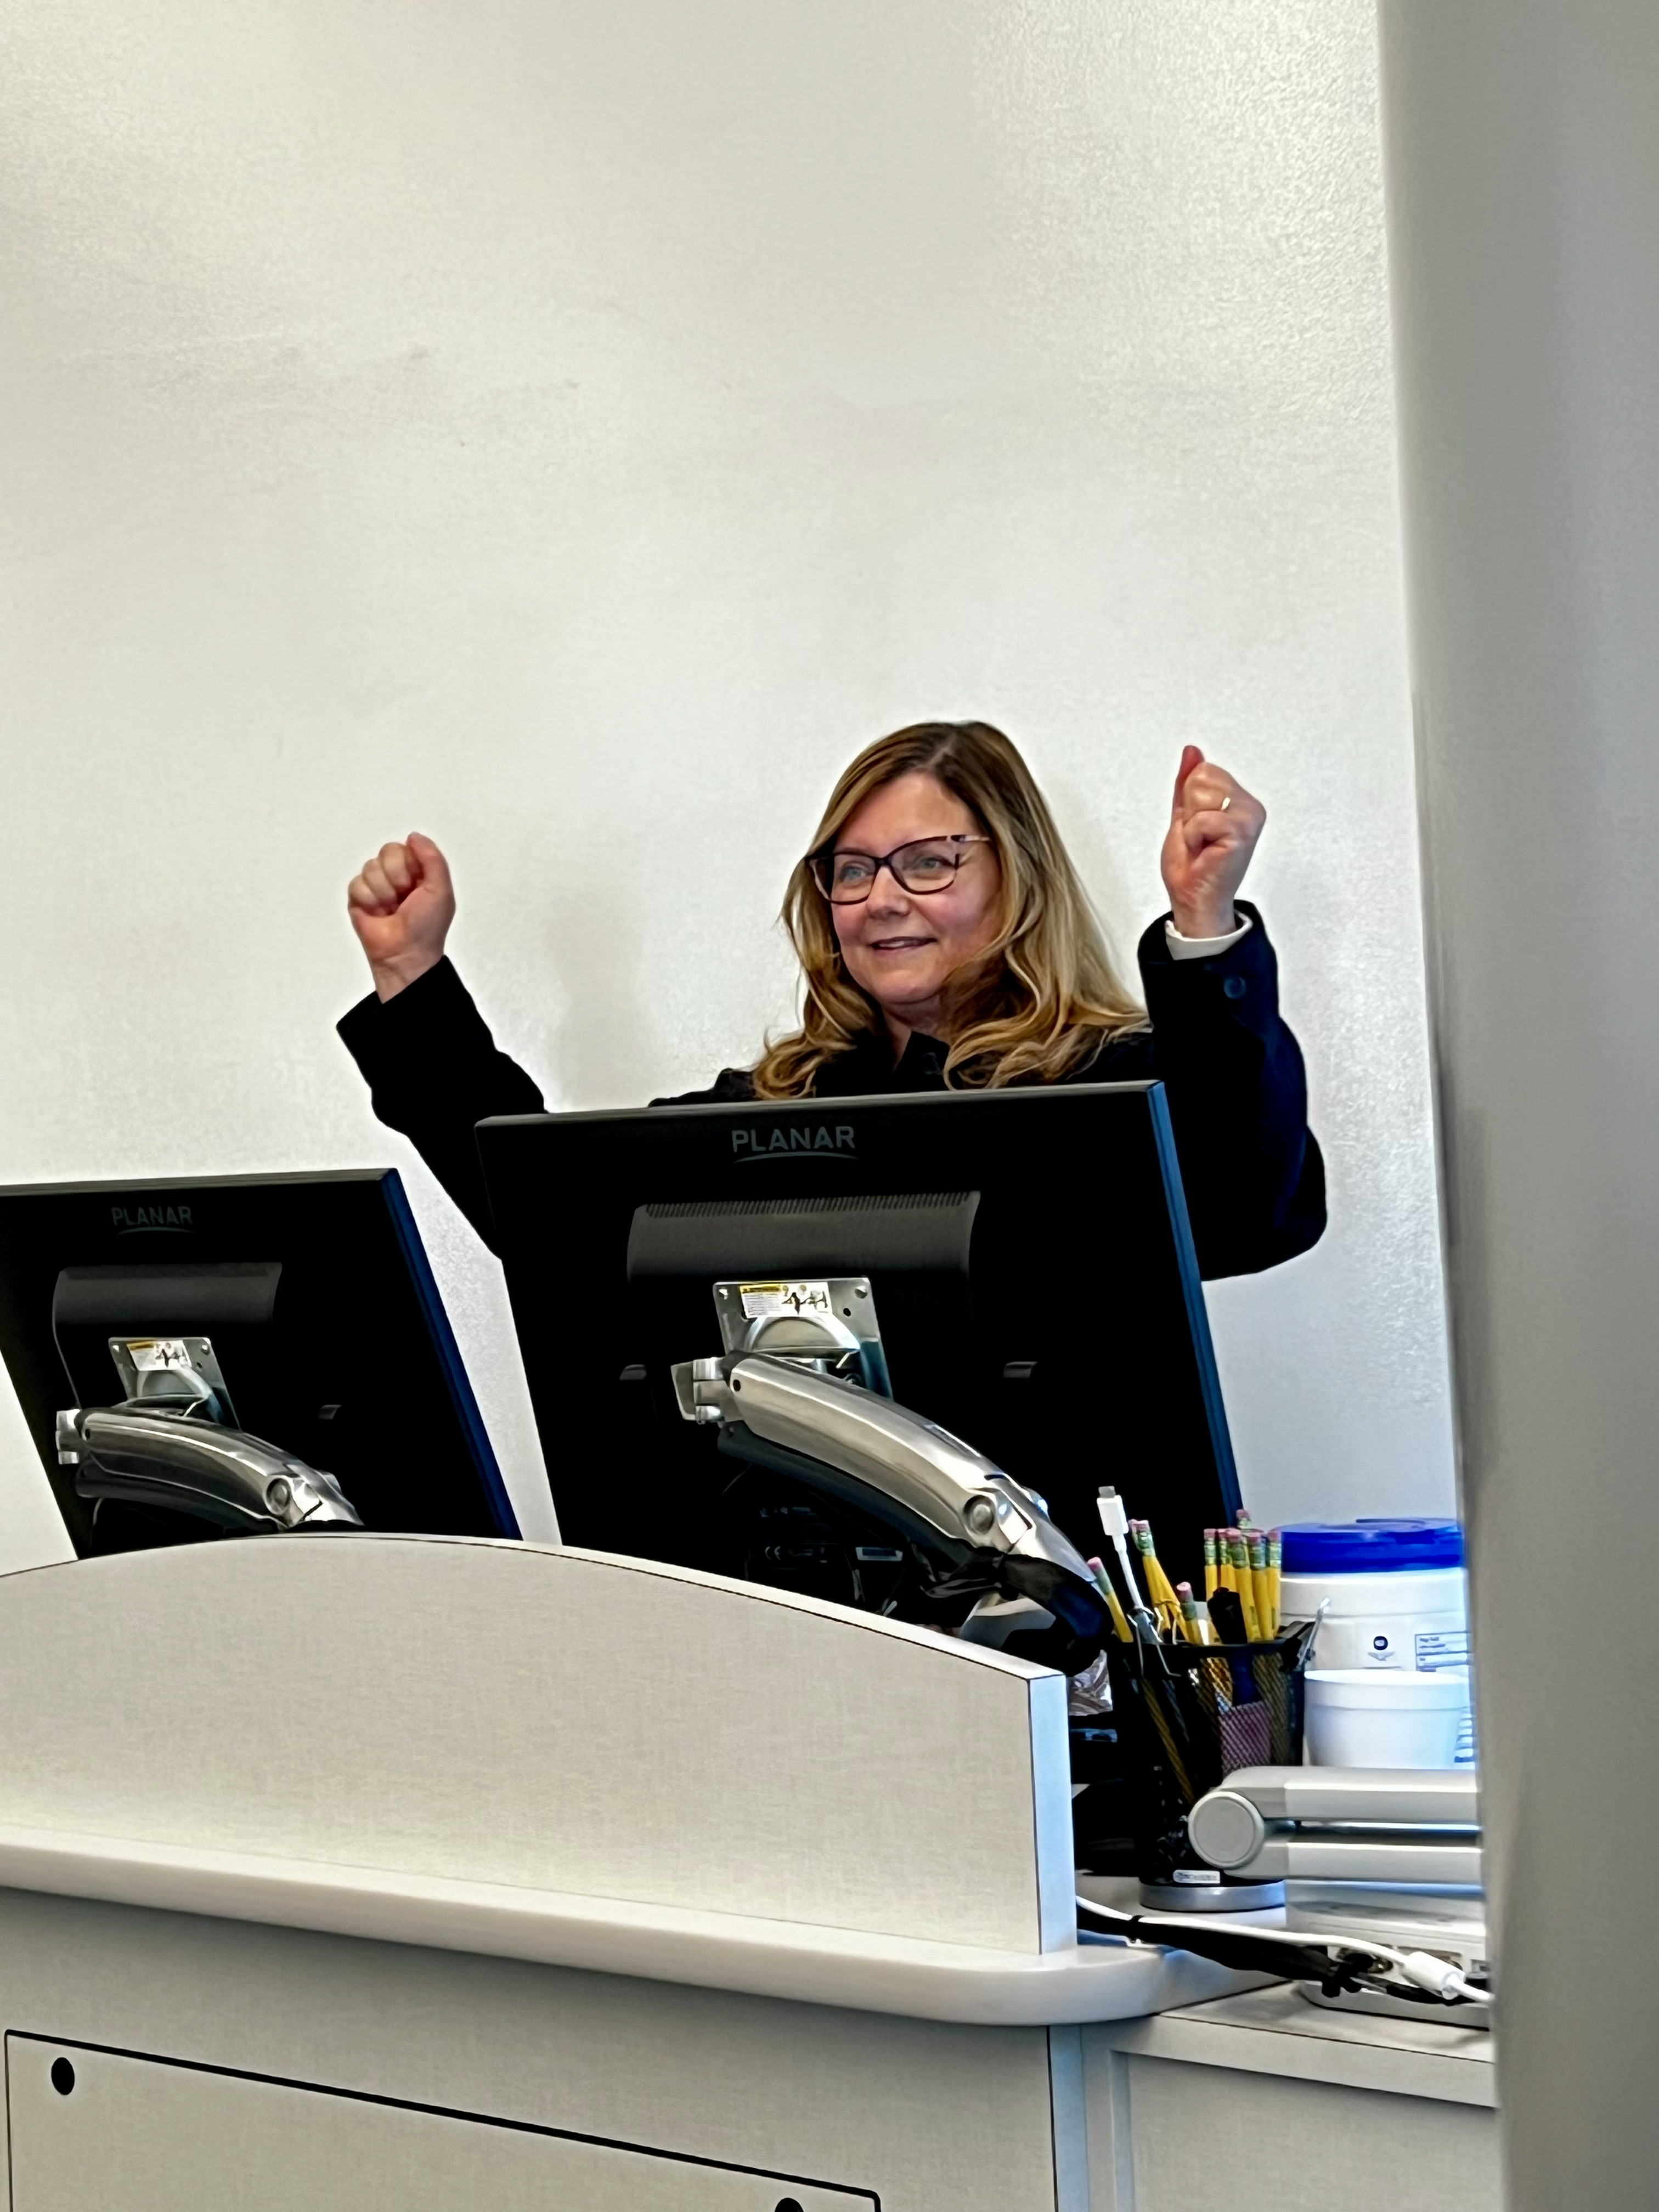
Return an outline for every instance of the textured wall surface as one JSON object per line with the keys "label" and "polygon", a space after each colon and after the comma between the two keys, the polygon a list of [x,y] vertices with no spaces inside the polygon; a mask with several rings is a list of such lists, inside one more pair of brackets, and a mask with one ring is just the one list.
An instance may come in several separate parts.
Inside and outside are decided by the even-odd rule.
{"label": "textured wall surface", "polygon": [[1027,745],[1125,954],[1162,901],[1155,862],[1180,745],[1200,741],[1265,795],[1273,816],[1252,884],[1276,934],[1333,1177],[1334,1230],[1314,1255],[1211,1297],[1249,1498],[1260,1516],[1447,1505],[1450,1476],[1401,622],[1371,10],[1368,1],[842,1],[474,0],[475,3],[15,0],[0,77],[7,493],[0,1174],[8,1178],[402,1164],[512,1479],[531,1497],[538,1464],[494,1266],[368,1109],[331,1023],[365,986],[342,894],[366,851],[420,825],[451,851],[463,902],[453,950],[501,1036],[563,1104],[631,1103],[748,1057],[792,1005],[775,901],[836,769],[868,737],[926,714],[986,715]]}

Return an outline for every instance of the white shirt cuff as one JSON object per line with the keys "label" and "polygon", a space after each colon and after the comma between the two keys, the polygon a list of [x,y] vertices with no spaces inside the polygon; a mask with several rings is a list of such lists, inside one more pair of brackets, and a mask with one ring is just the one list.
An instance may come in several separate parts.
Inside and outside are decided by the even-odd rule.
{"label": "white shirt cuff", "polygon": [[1217,957],[1240,942],[1252,927],[1251,918],[1246,915],[1234,932],[1215,938],[1186,938],[1176,930],[1172,921],[1166,921],[1164,927],[1166,941],[1171,958],[1176,962]]}

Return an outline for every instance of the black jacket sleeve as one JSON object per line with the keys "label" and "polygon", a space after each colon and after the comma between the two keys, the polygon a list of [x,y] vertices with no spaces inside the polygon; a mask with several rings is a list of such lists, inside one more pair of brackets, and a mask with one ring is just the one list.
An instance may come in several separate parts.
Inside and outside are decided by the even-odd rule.
{"label": "black jacket sleeve", "polygon": [[1255,909],[1239,902],[1255,926],[1237,945],[1215,957],[1177,962],[1170,956],[1162,920],[1139,940],[1139,958],[1152,1030],[1151,1072],[1164,1082],[1201,1273],[1206,1278],[1257,1272],[1308,1250],[1322,1234],[1327,1218],[1323,1161],[1308,1124],[1305,1073],[1299,1046],[1279,1012],[1277,963],[1271,943]]}
{"label": "black jacket sleeve", "polygon": [[517,1064],[501,1051],[452,963],[446,958],[387,1002],[371,995],[354,1006],[337,1025],[337,1031],[370,1086],[373,1108],[379,1121],[408,1136],[443,1187],[485,1241],[494,1245],[494,1230],[474,1133],[477,1121],[492,1115],[542,1112],[544,1105],[539,1088]]}

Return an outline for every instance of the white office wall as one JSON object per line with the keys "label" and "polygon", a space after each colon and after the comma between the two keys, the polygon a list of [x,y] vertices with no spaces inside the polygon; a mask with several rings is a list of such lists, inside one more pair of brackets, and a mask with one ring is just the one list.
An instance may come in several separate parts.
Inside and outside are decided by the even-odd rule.
{"label": "white office wall", "polygon": [[[331,1024],[365,984],[341,907],[345,878],[381,840],[422,826],[451,852],[462,900],[453,950],[501,1036],[563,1105],[634,1102],[747,1058],[792,1003],[775,905],[836,769],[869,737],[927,714],[991,717],[1028,747],[1124,952],[1162,904],[1156,860],[1179,748],[1196,739],[1266,796],[1271,821],[1251,885],[1273,927],[1332,1175],[1333,1229],[1312,1256],[1211,1295],[1248,1498],[1259,1517],[1447,1507],[1451,1495],[1400,599],[1370,0],[13,0],[0,84],[7,478],[0,1175],[7,1180],[376,1164],[403,1166],[513,1481],[532,1498],[537,1455],[494,1266],[368,1105]],[[13,1411],[3,1445],[20,1494],[27,1459]]]}

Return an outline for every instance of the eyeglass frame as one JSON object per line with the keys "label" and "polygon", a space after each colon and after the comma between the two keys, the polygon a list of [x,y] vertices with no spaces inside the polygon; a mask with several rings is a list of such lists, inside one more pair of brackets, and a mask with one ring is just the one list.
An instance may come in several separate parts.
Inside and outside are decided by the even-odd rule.
{"label": "eyeglass frame", "polygon": [[830,906],[866,903],[872,894],[883,868],[887,869],[898,888],[911,897],[935,896],[952,888],[966,860],[971,856],[964,851],[957,856],[951,879],[926,890],[911,890],[891,865],[899,855],[921,845],[945,843],[954,846],[994,845],[995,840],[982,833],[940,833],[905,842],[882,857],[849,848],[850,855],[874,863],[869,887],[860,898],[836,899],[819,875],[820,866],[842,857],[836,848],[820,849],[806,856],[806,865],[817,889]]}

